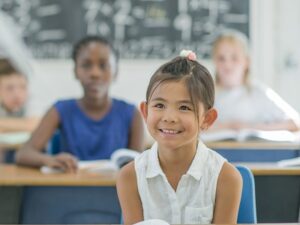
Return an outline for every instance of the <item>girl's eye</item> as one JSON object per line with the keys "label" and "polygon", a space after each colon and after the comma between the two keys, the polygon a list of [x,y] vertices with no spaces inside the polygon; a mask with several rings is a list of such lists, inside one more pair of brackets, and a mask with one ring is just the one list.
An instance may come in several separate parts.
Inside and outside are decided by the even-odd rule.
{"label": "girl's eye", "polygon": [[189,111],[193,110],[188,106],[182,105],[184,106],[180,106],[180,110]]}
{"label": "girl's eye", "polygon": [[84,69],[88,69],[91,68],[91,64],[89,63],[85,63],[80,66]]}
{"label": "girl's eye", "polygon": [[216,59],[220,62],[224,62],[225,61],[225,57],[224,56],[220,56]]}
{"label": "girl's eye", "polygon": [[153,106],[156,108],[160,108],[160,109],[164,108],[164,105],[160,103],[158,103]]}
{"label": "girl's eye", "polygon": [[105,70],[109,69],[110,66],[109,63],[100,63],[99,66],[100,69]]}

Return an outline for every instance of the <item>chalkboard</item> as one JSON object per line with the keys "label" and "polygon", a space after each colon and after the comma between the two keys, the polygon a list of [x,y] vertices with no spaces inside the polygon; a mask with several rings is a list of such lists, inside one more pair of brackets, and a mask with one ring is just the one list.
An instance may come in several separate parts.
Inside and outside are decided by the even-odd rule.
{"label": "chalkboard", "polygon": [[193,49],[201,57],[208,57],[211,49],[211,44],[215,37],[224,29],[232,29],[240,31],[249,37],[249,0],[25,0],[0,0],[0,8],[12,16],[22,32],[25,41],[36,58],[70,58],[73,44],[85,35],[101,34],[111,40],[119,51],[122,58],[166,58],[178,53],[183,48]]}

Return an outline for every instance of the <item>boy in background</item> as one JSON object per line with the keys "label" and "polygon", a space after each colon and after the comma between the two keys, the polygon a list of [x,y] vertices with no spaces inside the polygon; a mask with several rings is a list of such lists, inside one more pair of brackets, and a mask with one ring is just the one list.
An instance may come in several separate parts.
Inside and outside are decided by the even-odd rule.
{"label": "boy in background", "polygon": [[26,77],[15,69],[8,60],[4,59],[0,59],[0,133],[9,132],[26,131],[31,132],[36,126],[38,122],[37,118],[27,116],[26,104],[28,99],[28,82]]}
{"label": "boy in background", "polygon": [[[32,132],[38,124],[39,119],[35,117],[28,117],[28,111],[26,108],[28,97],[28,82],[26,77],[15,69],[8,60],[4,59],[0,59],[0,133],[23,132]],[[0,142],[0,162],[14,162],[14,151],[9,151],[15,147],[1,146]],[[15,138],[19,139],[21,135],[21,139],[28,136],[25,134],[17,134]]]}

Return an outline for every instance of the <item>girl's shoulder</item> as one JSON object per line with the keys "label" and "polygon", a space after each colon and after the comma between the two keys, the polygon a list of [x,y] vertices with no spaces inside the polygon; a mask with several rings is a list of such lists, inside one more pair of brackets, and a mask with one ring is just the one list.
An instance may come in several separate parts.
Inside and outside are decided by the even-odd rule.
{"label": "girl's shoulder", "polygon": [[126,109],[131,111],[135,109],[136,108],[135,105],[124,100],[115,98],[112,98],[113,105],[116,109],[121,110],[119,109],[125,110],[123,109],[127,110]]}
{"label": "girl's shoulder", "polygon": [[117,187],[122,189],[127,188],[132,189],[132,188],[137,186],[136,174],[134,166],[134,162],[133,161],[122,167],[117,176]]}
{"label": "girl's shoulder", "polygon": [[77,101],[78,100],[73,98],[71,99],[63,99],[57,100],[54,104],[54,105],[56,108],[59,107],[68,107],[75,106]]}
{"label": "girl's shoulder", "polygon": [[265,92],[271,88],[269,87],[265,84],[257,80],[251,80],[251,82],[249,82],[248,87],[252,92],[264,94],[267,93]]}
{"label": "girl's shoulder", "polygon": [[[219,182],[237,183],[241,182],[242,178],[240,173],[236,168],[236,167],[232,165],[232,164],[228,162],[224,162],[223,166],[220,172],[219,178]],[[222,186],[221,184],[220,186]]]}
{"label": "girl's shoulder", "polygon": [[72,113],[80,111],[79,107],[77,103],[77,99],[61,99],[63,100],[59,100],[54,103],[54,108],[58,111],[60,115]]}
{"label": "girl's shoulder", "polygon": [[134,161],[132,161],[130,162],[121,168],[118,174],[118,177],[122,177],[122,179],[129,180],[127,179],[133,180],[131,179],[135,179],[135,172],[134,165]]}

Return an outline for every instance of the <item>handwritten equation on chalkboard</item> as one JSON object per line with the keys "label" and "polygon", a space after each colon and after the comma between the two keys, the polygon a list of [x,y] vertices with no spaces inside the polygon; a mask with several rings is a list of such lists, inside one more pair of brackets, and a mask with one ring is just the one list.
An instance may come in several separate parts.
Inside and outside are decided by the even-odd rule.
{"label": "handwritten equation on chalkboard", "polygon": [[193,49],[201,57],[208,57],[211,50],[211,44],[220,31],[227,29],[237,30],[249,36],[249,0],[25,0],[0,0],[0,9],[12,16],[19,27],[27,44],[36,58],[70,58],[73,44],[86,35],[101,35],[111,40],[119,51],[122,58],[166,58],[178,53],[182,49]]}

